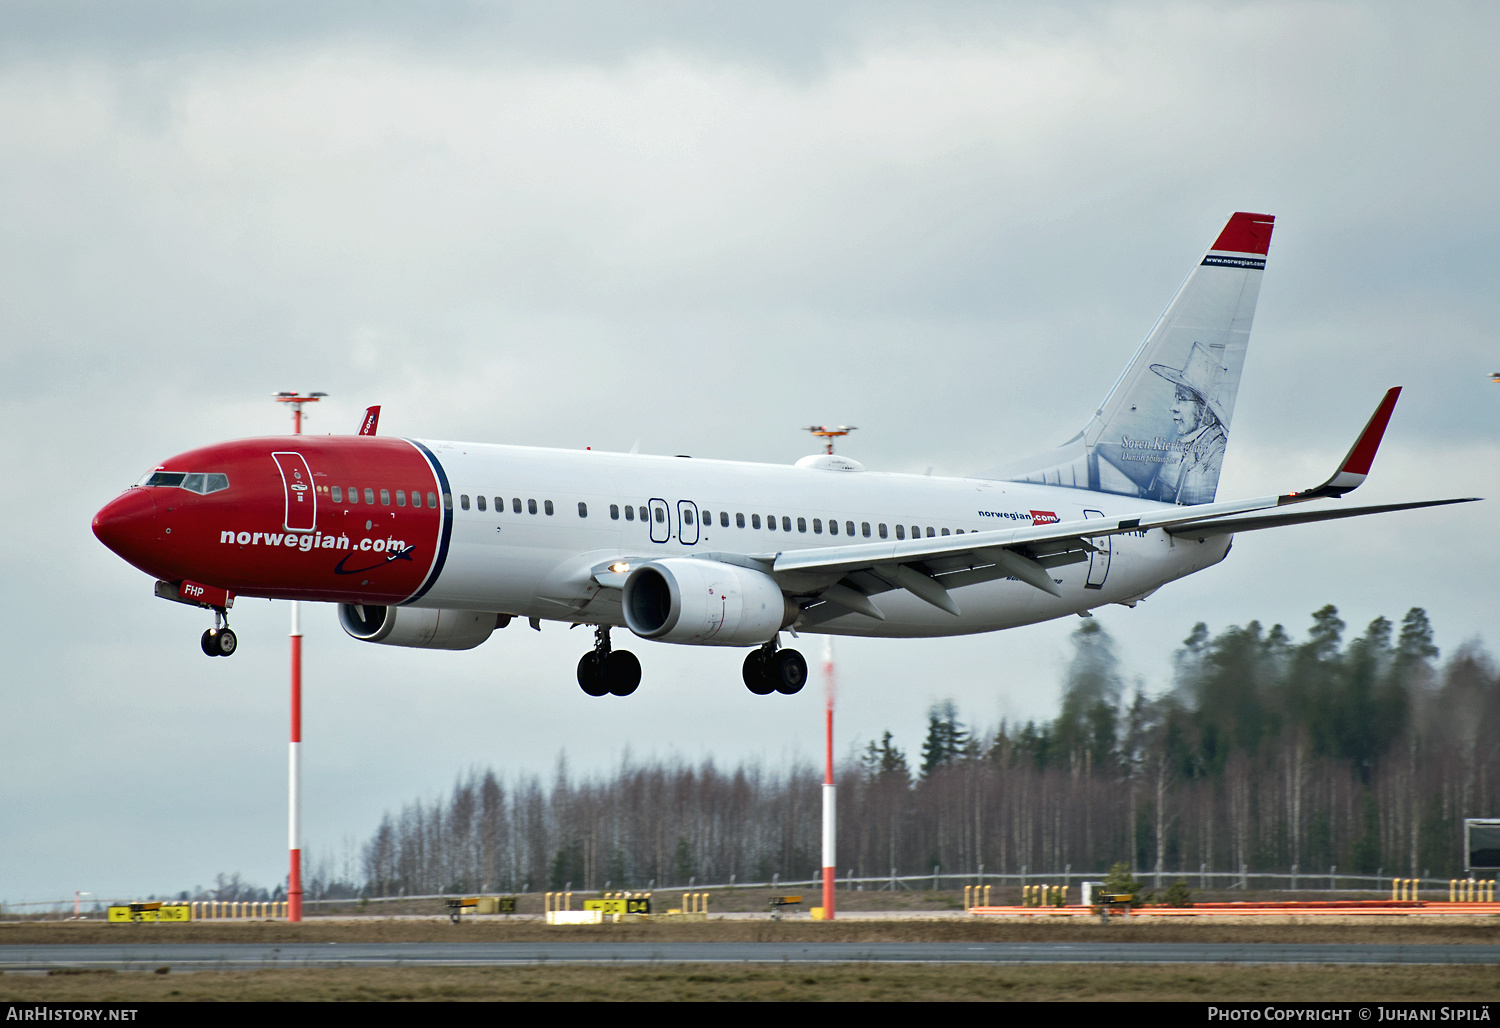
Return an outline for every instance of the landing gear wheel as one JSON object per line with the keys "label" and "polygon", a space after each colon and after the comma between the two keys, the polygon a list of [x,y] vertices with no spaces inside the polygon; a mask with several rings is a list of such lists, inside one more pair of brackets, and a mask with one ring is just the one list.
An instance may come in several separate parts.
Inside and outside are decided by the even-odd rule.
{"label": "landing gear wheel", "polygon": [[748,689],[755,695],[768,695],[775,691],[775,685],[768,673],[768,659],[763,649],[755,649],[748,654],[743,664],[742,671],[743,679]]}
{"label": "landing gear wheel", "polygon": [[602,679],[609,693],[616,696],[627,696],[636,691],[641,679],[641,666],[635,655],[629,651],[611,651],[602,664]]}
{"label": "landing gear wheel", "polygon": [[210,656],[230,656],[234,654],[237,648],[237,637],[231,629],[226,627],[207,630],[201,638],[201,645],[204,652]]}
{"label": "landing gear wheel", "polygon": [[599,655],[591,650],[580,659],[577,670],[577,677],[579,685],[588,696],[599,697],[606,695],[609,690],[605,684],[601,669]]}
{"label": "landing gear wheel", "polygon": [[774,685],[775,691],[785,695],[792,695],[800,692],[807,680],[807,663],[798,650],[782,649],[773,654],[768,662],[768,678]]}

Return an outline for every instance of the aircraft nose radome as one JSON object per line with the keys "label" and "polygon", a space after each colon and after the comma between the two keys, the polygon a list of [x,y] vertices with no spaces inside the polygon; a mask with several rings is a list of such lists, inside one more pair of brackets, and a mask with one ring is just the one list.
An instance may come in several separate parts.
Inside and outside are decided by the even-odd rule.
{"label": "aircraft nose radome", "polygon": [[111,501],[96,514],[92,524],[93,532],[102,543],[117,554],[127,559],[155,541],[156,532],[156,506],[149,489],[133,488]]}

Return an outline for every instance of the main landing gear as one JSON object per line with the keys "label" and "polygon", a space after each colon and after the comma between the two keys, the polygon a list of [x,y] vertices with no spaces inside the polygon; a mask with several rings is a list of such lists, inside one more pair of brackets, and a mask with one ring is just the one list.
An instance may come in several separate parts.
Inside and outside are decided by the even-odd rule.
{"label": "main landing gear", "polygon": [[806,661],[798,651],[790,649],[779,649],[777,638],[772,639],[746,656],[743,666],[744,682],[751,692],[757,695],[768,695],[775,691],[788,696],[798,693],[806,682],[808,674]]}
{"label": "main landing gear", "polygon": [[237,651],[237,636],[227,625],[227,610],[215,607],[214,611],[215,627],[204,632],[200,642],[203,652],[209,656],[231,656]]}
{"label": "main landing gear", "polygon": [[577,670],[577,677],[580,686],[587,695],[598,697],[606,695],[627,696],[637,690],[641,677],[641,666],[634,654],[628,651],[615,651],[611,649],[608,625],[598,625],[595,631],[595,648],[580,659]]}

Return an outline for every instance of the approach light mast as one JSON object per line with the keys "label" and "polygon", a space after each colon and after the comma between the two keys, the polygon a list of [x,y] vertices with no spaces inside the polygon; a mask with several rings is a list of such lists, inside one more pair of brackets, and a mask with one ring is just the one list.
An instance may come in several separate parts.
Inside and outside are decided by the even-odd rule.
{"label": "approach light mast", "polygon": [[[287,894],[288,921],[297,922],[302,921],[301,849],[300,815],[301,773],[300,747],[301,739],[301,695],[302,635],[300,627],[300,602],[291,600],[290,652],[291,657],[290,676],[289,811],[289,868]],[[302,406],[307,403],[314,403],[328,395],[323,392],[312,392],[306,395],[295,392],[282,391],[275,394],[274,401],[288,404],[293,414],[293,435],[300,435],[302,431]]]}
{"label": "approach light mast", "polygon": [[[832,635],[824,635],[825,733],[825,778],[822,791],[822,905],[824,920],[835,919],[836,897],[836,792],[833,756],[833,725],[836,688]],[[804,429],[825,441],[827,455],[834,454],[834,440],[849,435],[857,426],[830,426],[814,425]]]}

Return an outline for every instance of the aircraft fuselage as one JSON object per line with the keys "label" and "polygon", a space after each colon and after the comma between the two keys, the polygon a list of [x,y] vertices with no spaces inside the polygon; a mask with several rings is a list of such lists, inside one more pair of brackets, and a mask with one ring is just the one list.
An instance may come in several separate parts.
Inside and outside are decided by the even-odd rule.
{"label": "aircraft fuselage", "polygon": [[[155,474],[223,474],[228,486],[205,494],[173,484],[134,487],[101,511],[94,525],[102,540],[140,569],[162,580],[201,582],[244,596],[482,611],[590,624],[624,625],[619,589],[602,587],[594,576],[599,564],[685,557],[736,563],[790,551],[1066,522],[1170,506],[1117,495],[1034,484],[628,454],[370,437],[289,436],[236,441],[187,452],[162,463]],[[901,590],[880,596],[884,622],[855,612],[806,627],[809,632],[896,637],[944,636],[1012,628],[1134,598],[1223,559],[1231,537],[1217,534],[1201,542],[1150,530],[1112,535],[1088,559],[1048,569],[1060,597],[1009,577],[956,588],[957,616]]]}

